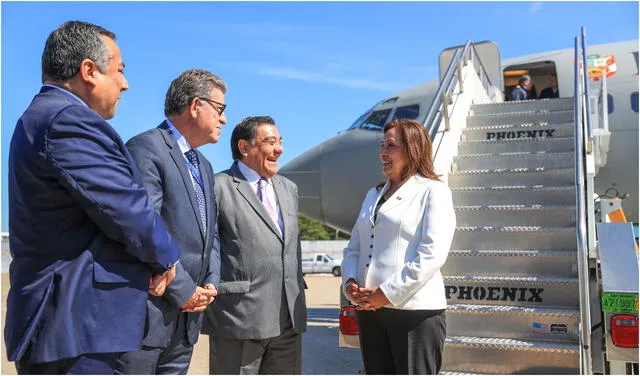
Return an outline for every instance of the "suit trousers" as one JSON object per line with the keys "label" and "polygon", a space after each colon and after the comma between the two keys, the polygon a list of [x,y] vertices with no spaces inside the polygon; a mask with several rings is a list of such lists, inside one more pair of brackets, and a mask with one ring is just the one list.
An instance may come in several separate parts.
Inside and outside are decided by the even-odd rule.
{"label": "suit trousers", "polygon": [[277,337],[265,339],[252,339],[244,340],[230,339],[210,336],[209,374],[213,375],[220,374],[235,374],[246,375],[269,374],[287,374],[292,375],[301,374],[301,334],[296,332],[289,320],[290,325]]}
{"label": "suit trousers", "polygon": [[406,310],[385,308],[374,311],[357,311],[357,317],[362,355],[366,374],[437,374],[440,370],[446,332],[446,322],[444,310]]}
{"label": "suit trousers", "polygon": [[193,348],[189,343],[186,333],[186,313],[180,313],[175,330],[167,347],[151,347],[143,345],[140,350],[131,352],[124,353],[118,360],[115,374],[154,375],[152,374],[165,375],[169,374],[173,375],[177,374],[186,375],[192,358]]}
{"label": "suit trousers", "polygon": [[27,361],[29,353],[27,352],[21,359],[16,361],[15,363],[18,374],[36,375],[59,374],[90,375],[90,374],[111,375],[115,374],[115,368],[117,359],[123,353],[110,353],[86,354],[73,358],[68,358],[50,362],[40,363],[31,363]]}

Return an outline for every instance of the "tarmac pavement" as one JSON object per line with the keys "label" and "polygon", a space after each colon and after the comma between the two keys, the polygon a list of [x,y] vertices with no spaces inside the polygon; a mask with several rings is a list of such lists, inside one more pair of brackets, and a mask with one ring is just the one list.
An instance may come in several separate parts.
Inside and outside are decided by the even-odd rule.
{"label": "tarmac pavement", "polygon": [[[312,275],[308,274],[304,277],[307,283],[306,298],[308,309],[308,330],[303,336],[303,346],[302,373],[307,375],[324,374],[357,374],[363,368],[359,349],[338,349],[339,288],[341,279],[328,274],[318,274]],[[209,348],[207,336],[202,335],[196,345],[188,374],[208,374],[208,352]],[[1,340],[1,354],[0,373],[4,375],[16,375],[16,370],[13,362],[7,361],[4,340]],[[9,285],[8,273],[2,273],[2,312],[0,324],[4,330],[6,310],[6,301]]]}

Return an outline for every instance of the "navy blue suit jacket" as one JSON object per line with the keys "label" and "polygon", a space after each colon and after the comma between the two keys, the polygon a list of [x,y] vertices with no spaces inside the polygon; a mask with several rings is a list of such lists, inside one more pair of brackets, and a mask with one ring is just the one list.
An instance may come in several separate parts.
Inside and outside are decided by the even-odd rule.
{"label": "navy blue suit jacket", "polygon": [[48,362],[89,353],[121,352],[139,349],[142,341],[146,314],[149,283],[152,272],[164,272],[180,258],[179,248],[167,231],[165,224],[152,206],[134,162],[116,131],[94,111],[66,91],[44,86],[18,121],[11,141],[9,157],[9,216],[10,246],[13,259],[10,266],[10,289],[7,301],[5,336],[8,359],[12,361],[22,359],[33,363]]}
{"label": "navy blue suit jacket", "polygon": [[150,296],[148,304],[148,325],[142,345],[154,347],[167,347],[174,333],[186,334],[186,338],[191,346],[197,342],[204,316],[202,312],[186,313],[185,327],[176,329],[180,308],[195,292],[196,287],[212,282],[217,288],[220,278],[220,244],[217,229],[217,211],[214,190],[214,173],[210,164],[203,154],[196,150],[200,164],[199,168],[203,182],[207,215],[206,229],[202,222],[190,171],[175,138],[170,132],[167,123],[163,122],[158,128],[152,129],[136,136],[126,143],[128,149],[137,163],[154,208],[160,213],[170,232],[182,251],[180,261],[176,266],[177,275],[162,297]]}
{"label": "navy blue suit jacket", "polygon": [[514,87],[511,92],[511,101],[515,101],[524,100],[528,99],[528,94],[527,90],[518,85],[518,86]]}

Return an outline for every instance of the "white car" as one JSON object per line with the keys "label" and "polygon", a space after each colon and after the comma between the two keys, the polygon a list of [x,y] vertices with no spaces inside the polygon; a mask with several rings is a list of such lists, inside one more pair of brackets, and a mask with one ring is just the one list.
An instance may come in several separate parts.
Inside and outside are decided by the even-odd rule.
{"label": "white car", "polygon": [[309,273],[331,273],[335,276],[341,276],[341,267],[342,259],[335,259],[327,254],[321,253],[307,255],[303,254],[302,259],[302,269],[303,275]]}

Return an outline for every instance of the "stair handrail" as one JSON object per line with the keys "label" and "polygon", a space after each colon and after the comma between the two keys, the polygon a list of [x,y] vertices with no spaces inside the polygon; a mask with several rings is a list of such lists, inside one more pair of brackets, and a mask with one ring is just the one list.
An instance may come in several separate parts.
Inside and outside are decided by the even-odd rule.
{"label": "stair handrail", "polygon": [[583,76],[587,77],[587,71],[584,38],[582,42],[582,55],[579,54],[579,48],[578,37],[576,37],[574,51],[574,127],[576,202],[576,216],[579,292],[580,316],[580,348],[581,374],[592,374],[591,345],[591,325],[589,299],[589,280],[588,251],[586,235],[586,191],[585,186],[586,174],[585,161],[586,155],[584,135],[583,131],[590,126],[589,122],[590,116],[588,109],[584,115],[582,105],[588,106],[589,101],[588,92],[588,81],[580,81],[580,67],[582,62]]}
{"label": "stair handrail", "polygon": [[608,94],[606,74],[607,74],[605,70],[602,71],[599,98],[600,110],[598,115],[599,121],[599,128],[609,132],[608,114],[609,113],[608,106]]}
{"label": "stair handrail", "polygon": [[581,50],[583,65],[584,74],[583,75],[583,87],[585,98],[587,99],[585,103],[586,121],[586,134],[587,138],[586,149],[587,154],[592,154],[593,150],[592,122],[591,119],[591,107],[589,91],[588,76],[588,63],[586,55],[586,31],[584,27],[581,27],[581,44],[582,48]]}
{"label": "stair handrail", "polygon": [[[443,105],[442,96],[445,92],[445,88],[448,88],[452,80],[457,65],[456,64],[459,59],[460,50],[459,48],[455,50],[453,55],[432,101],[428,111],[422,123],[427,129],[432,139],[435,137],[435,133],[434,129],[438,128],[433,124],[439,124],[443,111]],[[447,94],[448,90],[446,90]]]}
{"label": "stair handrail", "polygon": [[[427,128],[432,139],[434,139],[438,130],[438,127],[443,116],[445,120],[445,130],[449,129],[449,121],[448,106],[451,100],[451,95],[456,84],[459,83],[460,92],[463,92],[462,80],[462,68],[468,60],[474,62],[474,67],[479,74],[485,77],[489,87],[485,86],[486,91],[492,85],[491,81],[477,52],[473,43],[469,39],[463,48],[457,48],[454,53],[445,72],[425,117],[422,123]],[[476,61],[479,66],[475,66]]]}

